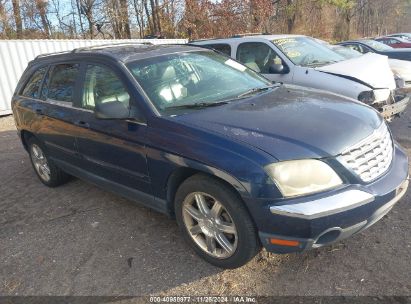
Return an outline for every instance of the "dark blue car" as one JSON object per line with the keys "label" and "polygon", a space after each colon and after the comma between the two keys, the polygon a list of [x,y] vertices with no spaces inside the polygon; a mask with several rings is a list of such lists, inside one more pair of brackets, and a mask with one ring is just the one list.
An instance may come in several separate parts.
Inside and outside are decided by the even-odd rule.
{"label": "dark blue car", "polygon": [[408,185],[408,159],[402,148],[394,141],[384,120],[374,109],[337,95],[305,88],[273,84],[241,64],[212,51],[192,46],[155,46],[134,44],[84,48],[65,53],[40,56],[30,63],[16,89],[12,103],[15,122],[23,144],[30,155],[33,166],[42,183],[51,187],[58,186],[74,175],[176,218],[184,237],[199,255],[209,262],[220,267],[231,268],[241,266],[255,256],[263,245],[268,251],[279,253],[298,252],[332,243],[364,230],[384,216],[404,194]]}

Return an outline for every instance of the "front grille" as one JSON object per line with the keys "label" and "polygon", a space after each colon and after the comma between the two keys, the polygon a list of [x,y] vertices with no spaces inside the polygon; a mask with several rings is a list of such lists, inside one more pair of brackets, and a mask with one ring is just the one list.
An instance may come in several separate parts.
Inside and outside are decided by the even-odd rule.
{"label": "front grille", "polygon": [[380,176],[387,171],[392,161],[393,145],[390,133],[384,121],[381,126],[371,135],[342,153],[342,159],[346,166],[354,171],[365,183],[373,180]]}

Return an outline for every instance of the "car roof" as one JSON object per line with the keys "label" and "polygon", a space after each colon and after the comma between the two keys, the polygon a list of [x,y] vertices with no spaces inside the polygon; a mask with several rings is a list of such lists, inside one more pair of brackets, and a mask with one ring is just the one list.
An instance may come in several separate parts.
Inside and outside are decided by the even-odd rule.
{"label": "car roof", "polygon": [[126,63],[132,61],[170,54],[184,52],[197,51],[199,50],[206,51],[202,48],[190,45],[166,44],[162,45],[158,45],[138,43],[130,44],[113,44],[101,45],[79,48],[69,51],[39,55],[34,61],[36,62],[45,60],[49,61],[65,59],[70,59],[87,56],[98,56],[112,59]]}
{"label": "car roof", "polygon": [[349,40],[340,42],[337,44],[352,43],[363,43],[365,41],[369,41],[374,40],[370,38],[370,39],[363,38],[365,39]]}
{"label": "car roof", "polygon": [[407,33],[403,32],[405,33],[396,33],[388,35],[386,36],[400,35],[411,35],[411,33]]}
{"label": "car roof", "polygon": [[248,40],[257,39],[261,39],[270,40],[290,38],[301,37],[307,37],[303,35],[287,34],[272,34],[268,35],[266,34],[262,34],[260,35],[246,35],[238,37],[222,38],[209,39],[197,40],[191,42],[191,43],[196,44],[206,44],[212,42],[217,42],[221,43],[231,41]]}
{"label": "car roof", "polygon": [[391,39],[395,39],[401,41],[408,41],[400,37],[394,36],[382,36],[380,37],[375,38],[375,40],[387,39],[387,38]]}

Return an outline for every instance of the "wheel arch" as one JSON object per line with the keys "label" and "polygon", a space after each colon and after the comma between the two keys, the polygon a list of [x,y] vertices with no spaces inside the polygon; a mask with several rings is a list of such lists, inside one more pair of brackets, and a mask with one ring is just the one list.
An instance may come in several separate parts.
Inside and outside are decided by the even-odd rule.
{"label": "wheel arch", "polygon": [[32,132],[25,130],[21,130],[20,133],[20,138],[24,148],[25,148],[26,151],[28,151],[28,142],[30,138],[35,137],[36,137]]}
{"label": "wheel arch", "polygon": [[[227,173],[221,170],[194,161],[188,160],[184,161],[185,166],[180,166],[175,169],[168,177],[166,185],[166,196],[167,206],[169,211],[172,216],[174,216],[174,202],[176,193],[181,184],[187,179],[197,174],[201,174],[209,176],[221,182],[233,190],[233,192],[237,194],[240,200],[244,196],[249,196],[249,191],[245,188],[243,184],[234,177]],[[244,204],[248,210],[245,203]]]}

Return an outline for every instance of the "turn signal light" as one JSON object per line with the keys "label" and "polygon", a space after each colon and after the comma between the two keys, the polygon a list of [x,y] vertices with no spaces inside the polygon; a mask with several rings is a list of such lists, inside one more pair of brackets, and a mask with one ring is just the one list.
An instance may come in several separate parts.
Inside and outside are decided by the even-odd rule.
{"label": "turn signal light", "polygon": [[300,243],[299,241],[291,240],[287,240],[271,238],[270,241],[271,244],[276,245],[287,246],[296,247],[300,245]]}

